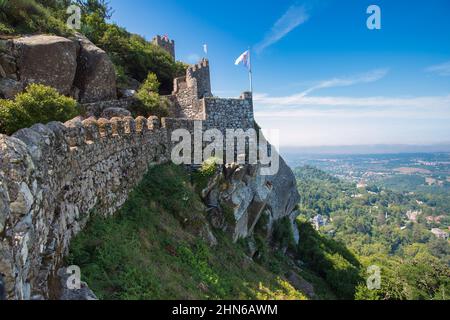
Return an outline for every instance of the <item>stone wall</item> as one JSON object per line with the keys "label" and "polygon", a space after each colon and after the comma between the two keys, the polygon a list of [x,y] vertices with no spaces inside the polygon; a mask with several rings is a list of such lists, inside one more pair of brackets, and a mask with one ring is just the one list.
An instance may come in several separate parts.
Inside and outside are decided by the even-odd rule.
{"label": "stone wall", "polygon": [[173,94],[166,97],[172,102],[172,106],[170,112],[172,117],[179,118],[183,118],[200,120],[204,119],[204,115],[203,102],[198,98],[197,91],[197,83],[194,79],[191,83],[189,87],[185,81],[186,77],[174,79],[174,90]]}
{"label": "stone wall", "polygon": [[186,76],[187,87],[192,87],[195,80],[197,88],[197,97],[200,99],[212,96],[211,89],[210,76],[209,61],[204,58],[197,64],[191,66],[187,69]]}
{"label": "stone wall", "polygon": [[216,128],[224,132],[227,129],[242,129],[246,130],[254,127],[254,116],[252,98],[248,93],[243,93],[239,99],[208,98],[204,98],[204,107],[205,121],[204,125],[206,129]]}
{"label": "stone wall", "polygon": [[111,215],[126,201],[128,193],[137,185],[150,165],[164,162],[168,160],[167,128],[161,128],[158,119],[153,117],[148,119],[141,117],[135,120],[129,117],[96,120],[92,118],[82,121],[75,119],[65,124],[55,122],[44,125],[38,124],[28,129],[20,130],[11,137],[0,135],[0,272],[4,274],[8,298],[13,299],[29,299],[35,297],[49,298],[48,280],[56,271],[68,249],[71,238],[83,229],[93,211],[105,216]]}
{"label": "stone wall", "polygon": [[137,100],[134,98],[125,98],[127,99],[113,100],[101,101],[92,103],[82,104],[80,105],[81,111],[85,117],[89,117],[93,116],[98,118],[102,116],[103,112],[107,109],[116,108],[120,108],[129,110],[133,104]]}
{"label": "stone wall", "polygon": [[224,132],[227,129],[245,129],[254,128],[254,119],[252,95],[248,92],[244,92],[238,99],[225,99],[212,96],[211,90],[209,64],[208,60],[203,59],[200,63],[189,67],[186,72],[186,76],[174,79],[174,92],[167,98],[173,103],[170,112],[172,118],[184,118],[194,120],[202,120],[205,129],[209,129],[216,128]]}

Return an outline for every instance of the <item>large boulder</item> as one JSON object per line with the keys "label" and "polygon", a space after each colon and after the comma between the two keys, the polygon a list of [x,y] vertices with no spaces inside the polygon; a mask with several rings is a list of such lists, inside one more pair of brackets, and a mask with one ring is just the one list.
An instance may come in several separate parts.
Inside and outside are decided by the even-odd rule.
{"label": "large boulder", "polygon": [[79,89],[79,98],[80,102],[85,103],[117,99],[116,80],[114,66],[106,52],[97,47],[87,39],[83,37],[79,37],[80,49],[76,76],[74,85]]}
{"label": "large boulder", "polygon": [[297,189],[297,185],[295,176],[290,167],[285,162],[281,155],[279,158],[279,169],[276,175],[267,176],[267,183],[272,186],[272,191],[269,195],[267,201],[268,208],[270,208],[272,219],[277,220],[290,215],[295,209],[300,200],[300,196]]}
{"label": "large boulder", "polygon": [[256,225],[264,213],[268,216],[267,223],[268,237],[271,233],[273,222],[289,216],[293,221],[299,213],[295,211],[300,198],[297,190],[295,177],[291,170],[280,156],[280,164],[279,171],[273,175],[261,175],[261,165],[239,165],[234,163],[224,165],[209,182],[208,186],[202,191],[202,196],[208,207],[210,221],[213,226],[224,230],[231,234],[234,241],[251,236]]}
{"label": "large boulder", "polygon": [[30,83],[40,83],[56,88],[61,94],[70,95],[77,68],[77,43],[63,37],[46,35],[36,35],[19,38],[14,40],[15,51],[17,68],[20,81],[26,85]]}

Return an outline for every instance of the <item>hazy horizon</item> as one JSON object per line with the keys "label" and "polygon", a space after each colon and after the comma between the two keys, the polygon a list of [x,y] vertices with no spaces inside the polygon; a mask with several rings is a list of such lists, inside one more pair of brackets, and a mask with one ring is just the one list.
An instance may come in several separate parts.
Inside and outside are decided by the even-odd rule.
{"label": "hazy horizon", "polygon": [[358,154],[391,154],[414,153],[450,153],[450,143],[444,143],[440,144],[420,145],[396,144],[352,145],[338,145],[330,146],[332,145],[302,146],[280,146],[280,152],[286,155],[307,154],[325,154],[334,155],[341,154],[345,155]]}

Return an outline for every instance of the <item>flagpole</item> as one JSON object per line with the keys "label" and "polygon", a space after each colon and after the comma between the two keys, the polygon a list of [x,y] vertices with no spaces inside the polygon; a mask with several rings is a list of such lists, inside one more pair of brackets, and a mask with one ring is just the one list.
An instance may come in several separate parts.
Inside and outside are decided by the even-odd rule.
{"label": "flagpole", "polygon": [[248,48],[249,56],[249,77],[250,87],[250,91],[253,98],[253,87],[252,70],[252,61],[250,47]]}

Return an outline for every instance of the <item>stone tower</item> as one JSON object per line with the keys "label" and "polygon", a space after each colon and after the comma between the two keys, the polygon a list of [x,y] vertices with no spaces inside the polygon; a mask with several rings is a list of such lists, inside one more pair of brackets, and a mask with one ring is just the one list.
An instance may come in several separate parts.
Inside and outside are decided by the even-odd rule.
{"label": "stone tower", "polygon": [[199,63],[191,66],[187,70],[186,75],[186,79],[188,86],[192,86],[192,83],[195,79],[197,87],[197,95],[199,99],[206,97],[211,97],[212,95],[211,91],[210,74],[209,62],[207,59],[203,58]]}
{"label": "stone tower", "polygon": [[153,38],[152,43],[160,47],[166,51],[175,59],[175,44],[174,40],[170,40],[167,36],[163,36],[157,35],[157,36]]}

